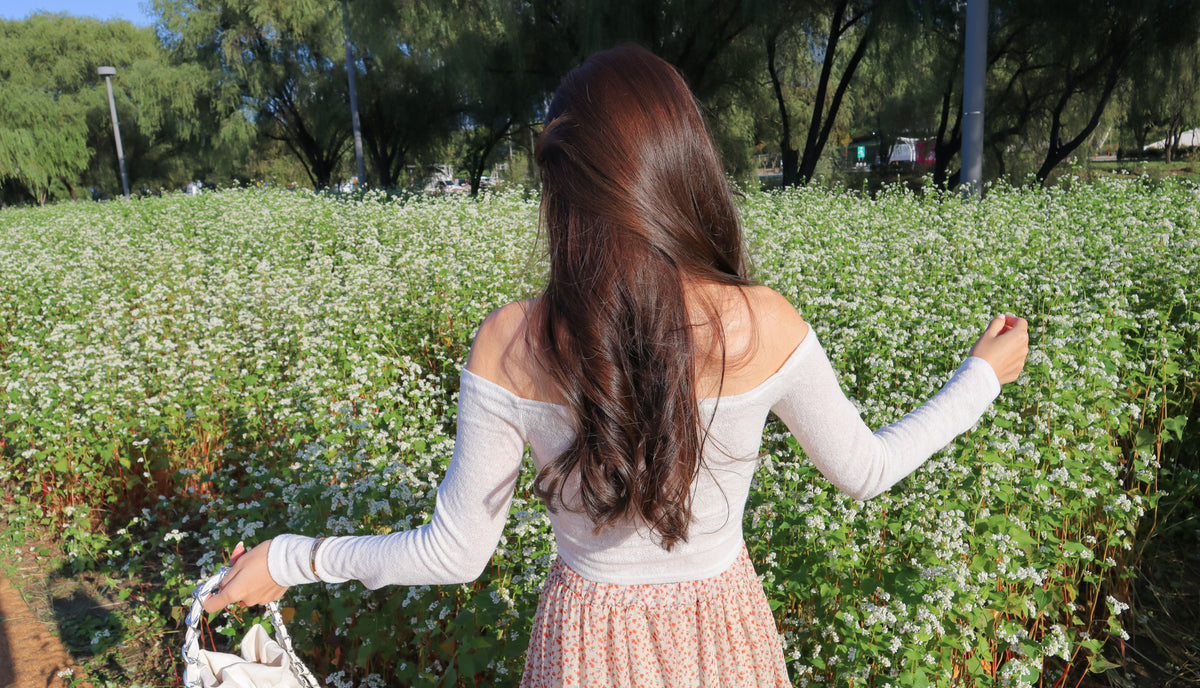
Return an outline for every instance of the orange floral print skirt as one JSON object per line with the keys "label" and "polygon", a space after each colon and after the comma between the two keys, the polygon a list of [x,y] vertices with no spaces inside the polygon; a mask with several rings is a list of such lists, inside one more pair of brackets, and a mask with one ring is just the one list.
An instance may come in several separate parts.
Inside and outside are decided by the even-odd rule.
{"label": "orange floral print skirt", "polygon": [[682,583],[631,585],[599,583],[586,580],[558,559],[550,570],[535,616],[521,688],[541,688],[581,686],[616,686],[638,688],[649,686],[758,687],[785,688],[789,685],[780,639],[766,598],[745,548],[730,569],[715,577]]}

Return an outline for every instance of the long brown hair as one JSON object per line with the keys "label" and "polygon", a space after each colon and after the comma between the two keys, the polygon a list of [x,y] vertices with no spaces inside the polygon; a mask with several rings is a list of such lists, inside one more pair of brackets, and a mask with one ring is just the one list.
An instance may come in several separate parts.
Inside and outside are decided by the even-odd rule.
{"label": "long brown hair", "polygon": [[[720,159],[694,97],[674,67],[638,46],[623,46],[596,54],[564,79],[553,98],[536,151],[542,181],[542,222],[548,241],[551,274],[532,321],[540,360],[563,394],[578,432],[570,447],[538,474],[533,488],[552,510],[564,505],[564,485],[578,472],[579,504],[566,507],[585,511],[599,530],[629,518],[648,527],[666,550],[687,537],[692,516],[691,487],[700,468],[707,426],[697,406],[696,351],[685,285],[695,281],[748,285],[742,233]],[[707,306],[724,361],[724,339],[714,306]]]}

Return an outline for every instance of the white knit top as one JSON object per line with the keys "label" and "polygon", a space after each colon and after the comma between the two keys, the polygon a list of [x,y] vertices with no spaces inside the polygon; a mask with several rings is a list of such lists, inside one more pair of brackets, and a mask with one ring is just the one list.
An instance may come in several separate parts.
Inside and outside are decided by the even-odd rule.
{"label": "white knit top", "polygon": [[[823,475],[851,496],[863,500],[883,492],[964,431],[974,425],[1001,389],[993,367],[981,358],[969,357],[935,397],[897,422],[872,433],[844,394],[814,332],[810,331],[778,371],[748,392],[700,401],[703,418],[713,417],[701,471],[694,487],[693,520],[687,539],[668,552],[642,526],[612,527],[595,534],[587,515],[561,508],[550,516],[560,557],[583,577],[597,582],[634,584],[678,582],[715,576],[732,565],[743,544],[743,512],[761,443],[762,432],[769,410],[778,414]],[[279,585],[360,580],[371,589],[391,584],[449,584],[475,580],[487,565],[502,534],[526,444],[538,469],[564,451],[573,436],[565,406],[526,399],[469,371],[462,372],[456,444],[430,523],[414,530],[386,535],[329,538],[319,547],[314,577],[310,563],[311,538],[286,534],[273,539],[268,554],[269,573]]]}

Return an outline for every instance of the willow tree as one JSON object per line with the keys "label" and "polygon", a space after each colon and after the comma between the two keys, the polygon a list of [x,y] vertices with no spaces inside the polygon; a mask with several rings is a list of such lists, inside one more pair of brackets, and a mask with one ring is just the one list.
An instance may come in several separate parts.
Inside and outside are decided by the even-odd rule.
{"label": "willow tree", "polygon": [[[4,66],[0,66],[0,202],[12,202],[27,195],[43,206],[50,196],[53,185],[59,185],[73,198],[80,174],[86,169],[90,153],[87,143],[87,124],[83,106],[70,97],[59,103],[49,93],[28,84],[15,83],[6,77]],[[7,53],[0,46],[0,56]]]}
{"label": "willow tree", "polygon": [[1200,4],[1163,0],[1085,0],[1067,5],[1029,0],[998,0],[992,3],[992,23],[1000,37],[989,40],[989,106],[985,139],[992,142],[993,153],[1003,170],[1003,150],[1013,147],[1011,141],[1041,141],[1041,145],[1021,146],[1040,156],[1035,179],[1044,184],[1058,165],[1069,158],[1091,137],[1124,86],[1132,83],[1139,73],[1195,40],[1200,26]]}
{"label": "willow tree", "polygon": [[1030,72],[1041,72],[1039,81],[1053,85],[1053,91],[1045,96],[1043,113],[1047,150],[1036,177],[1044,183],[1052,170],[1083,144],[1095,129],[1122,81],[1134,73],[1138,62],[1152,55],[1163,56],[1165,50],[1194,42],[1200,19],[1200,7],[1195,3],[1180,3],[1173,0],[1092,0],[1073,3],[1069,11],[1053,3],[1037,3],[1035,11],[1040,12],[1039,31],[1030,31],[1030,52],[1043,67]]}
{"label": "willow tree", "polygon": [[299,160],[315,188],[328,187],[348,148],[351,131],[347,95],[341,4],[335,0],[296,3],[281,3],[262,0],[155,0],[154,7],[160,18],[159,28],[177,61],[203,67],[214,110],[220,119],[230,119],[244,111],[257,126],[259,135],[282,143]]}
{"label": "willow tree", "polygon": [[1152,59],[1140,59],[1132,73],[1126,96],[1124,118],[1133,135],[1139,150],[1144,147],[1150,134],[1157,133],[1165,138],[1164,156],[1169,163],[1179,152],[1181,134],[1188,128],[1200,123],[1200,37],[1166,48],[1159,46],[1148,46]]}
{"label": "willow tree", "polygon": [[132,182],[135,188],[174,184],[180,173],[174,167],[180,142],[196,131],[194,72],[186,65],[170,65],[153,29],[139,28],[125,21],[102,21],[52,14],[37,14],[21,21],[0,21],[0,185],[7,200],[30,198],[42,204],[51,199],[79,197],[79,187],[118,188],[117,166],[106,89],[95,69],[105,64],[118,68],[113,85]]}

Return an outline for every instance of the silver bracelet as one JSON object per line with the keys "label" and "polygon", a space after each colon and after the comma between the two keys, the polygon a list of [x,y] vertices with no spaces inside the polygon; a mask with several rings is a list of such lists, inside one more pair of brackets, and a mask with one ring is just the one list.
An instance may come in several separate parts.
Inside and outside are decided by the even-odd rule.
{"label": "silver bracelet", "polygon": [[325,539],[326,538],[316,538],[313,543],[310,552],[310,566],[313,576],[320,580],[316,567],[316,558],[318,549]]}

